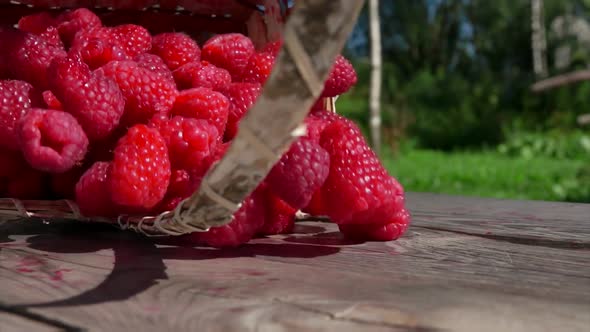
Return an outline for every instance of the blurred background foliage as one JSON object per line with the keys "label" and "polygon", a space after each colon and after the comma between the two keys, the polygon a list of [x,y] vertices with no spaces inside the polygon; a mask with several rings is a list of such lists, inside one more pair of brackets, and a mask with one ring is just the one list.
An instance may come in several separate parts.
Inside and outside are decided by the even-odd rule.
{"label": "blurred background foliage", "polygon": [[[531,0],[412,0],[408,1],[380,1],[380,9],[383,55],[382,135],[384,144],[382,158],[392,174],[396,175],[408,191],[422,191],[490,197],[590,202],[590,126],[579,125],[577,117],[590,111],[590,82],[569,85],[539,94],[530,93],[530,86],[536,81],[533,66],[531,42]],[[544,19],[547,37],[547,56],[549,74],[554,75],[588,67],[590,63],[590,0],[544,0]],[[370,72],[368,26],[366,11],[361,16],[344,53],[352,60],[359,74],[359,83],[350,93],[338,99],[338,111],[358,122],[367,135],[369,118],[368,103]]]}

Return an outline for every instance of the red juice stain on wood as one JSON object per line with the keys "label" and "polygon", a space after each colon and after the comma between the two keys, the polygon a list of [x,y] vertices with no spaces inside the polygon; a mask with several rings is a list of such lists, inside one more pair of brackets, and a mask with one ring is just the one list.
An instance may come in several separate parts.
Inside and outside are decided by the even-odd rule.
{"label": "red juice stain on wood", "polygon": [[50,278],[51,280],[56,281],[63,281],[63,277],[65,272],[71,272],[71,269],[61,269],[54,271]]}
{"label": "red juice stain on wood", "polygon": [[29,268],[23,267],[19,267],[15,270],[18,272],[25,273],[30,273],[35,272],[34,270]]}

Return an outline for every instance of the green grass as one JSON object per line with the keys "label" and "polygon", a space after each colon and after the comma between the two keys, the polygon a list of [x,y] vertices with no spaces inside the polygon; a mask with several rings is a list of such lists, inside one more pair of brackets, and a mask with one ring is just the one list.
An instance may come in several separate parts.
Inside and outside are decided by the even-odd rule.
{"label": "green grass", "polygon": [[447,153],[425,150],[415,150],[409,149],[394,157],[391,153],[385,152],[381,158],[391,174],[397,177],[407,191],[428,192],[512,199],[525,199],[559,201],[566,200],[568,196],[568,188],[579,188],[576,182],[576,174],[584,165],[584,161],[564,160],[557,160],[546,158],[534,158],[528,159],[507,157],[495,152],[469,152]]}

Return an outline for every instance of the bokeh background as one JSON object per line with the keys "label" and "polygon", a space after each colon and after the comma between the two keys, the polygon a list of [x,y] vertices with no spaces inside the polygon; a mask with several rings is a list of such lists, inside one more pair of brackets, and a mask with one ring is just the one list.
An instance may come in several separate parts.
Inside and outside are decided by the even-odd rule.
{"label": "bokeh background", "polygon": [[[590,0],[404,0],[400,1],[379,1],[380,30],[382,42],[383,78],[381,102],[382,132],[381,158],[391,173],[396,176],[408,191],[419,191],[487,197],[579,202],[590,202],[590,125],[584,115],[590,113],[590,81],[582,81],[535,93],[530,89],[534,83],[546,78],[590,69]],[[356,120],[369,139],[369,85],[371,73],[369,15],[366,7],[346,46],[345,53],[358,71],[359,83],[352,91],[337,100],[338,112]],[[539,45],[533,46],[533,37],[542,38],[546,48],[539,50]],[[534,67],[533,51],[541,55]],[[532,28],[539,23],[543,34]],[[540,5],[541,12],[532,9]]]}

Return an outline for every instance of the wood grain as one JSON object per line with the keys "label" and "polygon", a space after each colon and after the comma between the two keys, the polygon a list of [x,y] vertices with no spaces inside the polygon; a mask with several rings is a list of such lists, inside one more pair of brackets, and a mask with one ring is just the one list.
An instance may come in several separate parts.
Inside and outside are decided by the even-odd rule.
{"label": "wood grain", "polygon": [[[519,202],[422,194],[408,194],[408,204],[414,216],[414,223],[409,233],[398,241],[383,243],[359,243],[342,239],[332,224],[309,222],[298,224],[294,234],[258,239],[238,249],[222,250],[170,246],[155,243],[136,234],[117,231],[103,225],[81,225],[66,223],[45,225],[31,222],[5,224],[0,230],[0,298],[11,309],[24,311],[65,324],[70,329],[86,329],[94,331],[152,330],[247,331],[359,331],[586,331],[590,323],[590,250],[582,246],[547,246],[543,241],[579,241],[587,232],[586,205],[577,205],[537,202]],[[15,325],[13,317],[0,315],[0,326]],[[489,231],[503,234],[511,239],[480,236]],[[532,219],[539,224],[519,228],[518,223]],[[551,224],[558,228],[552,232],[541,232],[541,228],[550,229]],[[525,215],[508,219],[515,210]],[[492,222],[492,216],[498,216],[497,225]],[[485,233],[478,229],[486,224]]]}

